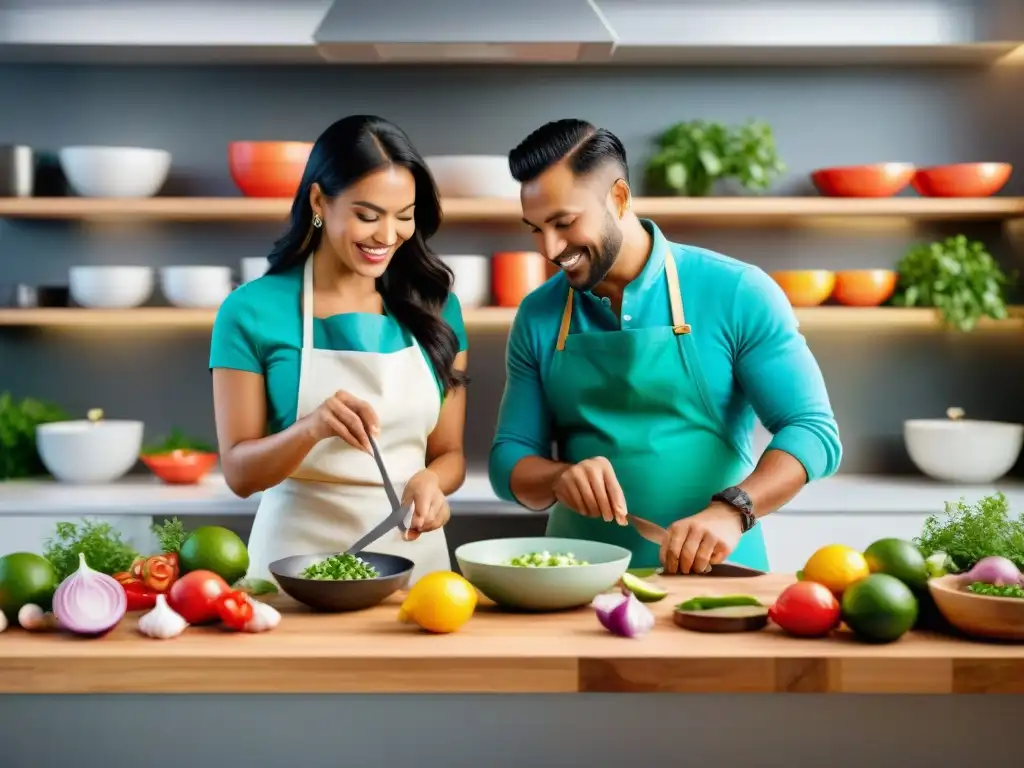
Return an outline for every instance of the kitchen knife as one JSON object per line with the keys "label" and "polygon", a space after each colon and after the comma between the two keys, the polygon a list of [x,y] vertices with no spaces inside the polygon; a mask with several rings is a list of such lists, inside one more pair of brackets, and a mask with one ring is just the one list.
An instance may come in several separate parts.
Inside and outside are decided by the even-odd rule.
{"label": "kitchen knife", "polygon": [[[748,577],[766,575],[761,571],[731,563],[725,562],[720,564],[713,564],[701,574],[689,574],[693,575],[699,575],[723,577]],[[656,545],[661,546],[667,533],[666,529],[652,522],[628,513],[627,518],[641,536]]]}
{"label": "kitchen knife", "polygon": [[385,492],[392,509],[386,518],[346,550],[346,554],[355,555],[392,528],[397,528],[404,534],[411,523],[411,504],[402,506],[388,474],[378,447],[375,441],[370,437],[373,456],[381,475]]}

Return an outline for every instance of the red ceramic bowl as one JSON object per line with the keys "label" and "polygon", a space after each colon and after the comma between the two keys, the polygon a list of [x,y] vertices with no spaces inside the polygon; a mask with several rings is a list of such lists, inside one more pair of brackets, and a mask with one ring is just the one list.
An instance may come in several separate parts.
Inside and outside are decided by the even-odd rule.
{"label": "red ceramic bowl", "polygon": [[216,465],[218,458],[218,453],[199,452],[178,450],[163,454],[142,455],[139,459],[160,479],[167,484],[196,484]]}
{"label": "red ceramic bowl", "polygon": [[985,197],[993,195],[1001,189],[1008,181],[1012,172],[1012,165],[1007,163],[963,163],[918,170],[912,181],[914,189],[921,195],[931,197]]}
{"label": "red ceramic bowl", "polygon": [[313,144],[302,142],[272,141],[237,141],[229,143],[228,158],[229,170],[234,181],[245,196],[269,198],[291,198],[295,196]]}
{"label": "red ceramic bowl", "polygon": [[907,163],[883,163],[870,165],[825,168],[814,171],[811,175],[812,181],[822,195],[832,197],[850,197],[871,198],[890,197],[900,192],[909,185],[914,175],[915,167]]}
{"label": "red ceramic bowl", "polygon": [[549,263],[539,252],[523,252],[499,252],[494,254],[491,261],[492,273],[492,291],[499,307],[517,307],[528,294],[548,280],[548,269]]}
{"label": "red ceramic bowl", "polygon": [[895,271],[879,269],[837,271],[832,298],[841,304],[853,307],[869,307],[880,306],[892,296],[897,286],[898,275]]}

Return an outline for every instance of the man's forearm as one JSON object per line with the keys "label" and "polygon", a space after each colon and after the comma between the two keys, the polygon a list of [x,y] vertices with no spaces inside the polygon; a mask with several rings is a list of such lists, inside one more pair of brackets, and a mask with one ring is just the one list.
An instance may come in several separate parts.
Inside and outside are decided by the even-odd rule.
{"label": "man's forearm", "polygon": [[534,511],[544,511],[555,503],[553,487],[557,479],[570,465],[537,456],[526,456],[514,465],[510,479],[510,489],[520,504]]}
{"label": "man's forearm", "polygon": [[769,449],[762,456],[753,472],[738,485],[749,495],[753,505],[754,512],[757,517],[762,517],[776,511],[789,501],[803,488],[807,481],[807,475],[802,463],[785,451]]}

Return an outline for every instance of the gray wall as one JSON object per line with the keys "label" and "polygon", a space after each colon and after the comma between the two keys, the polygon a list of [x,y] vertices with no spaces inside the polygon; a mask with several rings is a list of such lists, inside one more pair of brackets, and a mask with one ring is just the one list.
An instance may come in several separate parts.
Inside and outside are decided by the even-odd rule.
{"label": "gray wall", "polygon": [[[0,143],[15,142],[51,149],[76,142],[166,147],[174,153],[174,174],[164,194],[237,195],[226,168],[226,143],[233,139],[312,139],[332,120],[355,111],[379,113],[403,125],[424,153],[502,153],[540,122],[566,116],[582,117],[615,130],[626,143],[637,180],[653,135],[674,121],[699,117],[735,122],[754,116],[770,120],[791,173],[777,188],[783,194],[807,192],[807,171],[825,165],[898,160],[926,164],[982,160],[1024,161],[1019,137],[1021,74],[975,70],[517,69],[271,68],[0,67]],[[827,379],[847,451],[842,472],[911,471],[899,437],[903,418],[940,416],[948,405],[961,405],[972,417],[1024,421],[1024,403],[1017,393],[1024,365],[1016,335],[867,334],[809,332],[809,340]],[[175,426],[213,438],[212,410],[207,369],[208,332],[83,329],[46,331],[0,329],[0,390],[54,399],[77,412],[101,405],[110,416],[143,418],[151,439]],[[134,224],[112,227],[49,222],[0,222],[0,282],[63,283],[70,264],[237,264],[241,257],[265,254],[278,228],[264,224]],[[1015,260],[999,225],[953,226],[921,229],[730,230],[666,228],[671,238],[710,247],[770,269],[814,266],[844,268],[893,266],[909,242],[960,230],[984,239],[1002,260]],[[504,333],[472,335],[468,448],[473,464],[484,465],[503,379]],[[532,245],[518,227],[470,228],[448,225],[434,242],[439,252],[485,252]],[[1006,193],[1024,193],[1024,173],[1018,171]]]}

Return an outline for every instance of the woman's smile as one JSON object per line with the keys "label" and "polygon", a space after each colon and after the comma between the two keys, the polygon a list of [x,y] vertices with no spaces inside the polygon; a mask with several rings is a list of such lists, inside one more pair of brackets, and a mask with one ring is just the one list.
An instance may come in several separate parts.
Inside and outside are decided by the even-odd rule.
{"label": "woman's smile", "polygon": [[364,258],[372,263],[380,263],[386,260],[391,254],[395,246],[379,246],[356,243],[356,249],[362,254]]}

